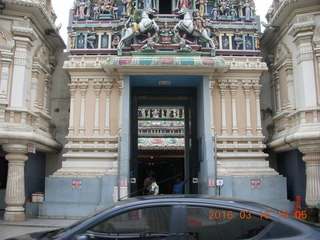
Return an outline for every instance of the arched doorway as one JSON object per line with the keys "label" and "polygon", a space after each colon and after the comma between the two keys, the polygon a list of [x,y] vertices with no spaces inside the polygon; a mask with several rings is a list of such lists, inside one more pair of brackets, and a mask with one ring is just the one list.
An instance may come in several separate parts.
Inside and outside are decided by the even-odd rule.
{"label": "arched doorway", "polygon": [[[156,180],[160,188],[159,194],[171,194],[173,186],[177,177],[184,179],[188,177],[197,178],[198,171],[196,117],[196,92],[194,88],[166,88],[140,87],[138,88],[132,87],[132,106],[131,111],[132,115],[131,130],[131,155],[130,166],[131,188],[130,186],[131,196],[144,195],[144,180],[151,173]],[[185,193],[197,193],[197,187],[189,181],[185,186]]]}

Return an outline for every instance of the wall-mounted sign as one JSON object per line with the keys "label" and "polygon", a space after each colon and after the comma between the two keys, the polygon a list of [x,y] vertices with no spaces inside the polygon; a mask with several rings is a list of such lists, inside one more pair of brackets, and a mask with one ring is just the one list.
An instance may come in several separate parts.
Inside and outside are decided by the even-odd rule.
{"label": "wall-mounted sign", "polygon": [[222,179],[216,179],[216,184],[219,188],[219,185],[221,188],[224,184],[224,180]]}
{"label": "wall-mounted sign", "polygon": [[73,189],[81,189],[82,182],[80,181],[82,180],[74,180],[73,179],[72,184]]}
{"label": "wall-mounted sign", "polygon": [[193,178],[192,181],[193,183],[197,184],[198,182],[198,178]]}
{"label": "wall-mounted sign", "polygon": [[120,187],[127,187],[127,178],[122,178],[120,183]]}
{"label": "wall-mounted sign", "polygon": [[136,183],[136,178],[131,178],[131,183],[134,184]]}
{"label": "wall-mounted sign", "polygon": [[32,144],[28,144],[27,147],[28,152],[33,153],[35,154],[36,152],[36,146]]}
{"label": "wall-mounted sign", "polygon": [[261,185],[261,180],[259,179],[252,179],[251,182],[251,188],[254,189],[260,189]]}
{"label": "wall-mounted sign", "polygon": [[214,188],[215,186],[215,179],[213,178],[209,178],[208,180],[208,184],[209,188]]}

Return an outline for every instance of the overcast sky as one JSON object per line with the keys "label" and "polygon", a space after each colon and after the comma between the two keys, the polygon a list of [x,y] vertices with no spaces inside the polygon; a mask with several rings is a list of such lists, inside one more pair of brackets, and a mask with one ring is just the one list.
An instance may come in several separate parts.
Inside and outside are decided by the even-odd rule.
{"label": "overcast sky", "polygon": [[[62,37],[65,41],[67,44],[67,30],[69,10],[72,7],[74,0],[52,0],[52,2],[54,10],[58,17],[56,21],[56,26],[57,26],[61,23],[62,25],[62,29],[61,27],[60,33]],[[257,11],[257,15],[261,15],[261,20],[266,22],[265,18],[264,18],[267,12],[269,7],[271,6],[272,0],[255,0],[256,7]]]}

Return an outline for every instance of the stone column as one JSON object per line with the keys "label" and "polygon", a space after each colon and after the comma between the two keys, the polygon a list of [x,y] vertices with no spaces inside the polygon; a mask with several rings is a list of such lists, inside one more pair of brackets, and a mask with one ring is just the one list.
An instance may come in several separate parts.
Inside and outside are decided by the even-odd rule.
{"label": "stone column", "polygon": [[112,86],[110,82],[109,81],[105,83],[104,87],[106,96],[105,111],[105,126],[104,131],[105,135],[109,136],[110,134],[110,102],[111,86]]}
{"label": "stone column", "polygon": [[50,75],[48,74],[46,74],[45,79],[45,83],[44,81],[45,86],[44,91],[43,110],[47,113],[49,113],[48,108],[49,110],[49,101],[48,101],[50,89]]}
{"label": "stone column", "polygon": [[122,112],[123,96],[123,77],[119,77],[121,78],[116,82],[118,83],[119,97],[119,119],[118,132],[121,132],[121,126],[122,116]]}
{"label": "stone column", "polygon": [[87,88],[88,86],[86,82],[84,80],[80,85],[80,92],[81,96],[80,105],[80,120],[79,135],[84,135],[85,131],[85,104]]}
{"label": "stone column", "polygon": [[317,140],[304,142],[298,147],[300,151],[304,154],[303,159],[306,163],[306,202],[308,206],[308,207],[312,208],[316,206],[320,201],[320,147],[319,149],[320,144],[320,140],[318,138]]}
{"label": "stone column", "polygon": [[275,97],[276,105],[275,103],[276,109],[276,113],[280,113],[281,111],[281,100],[280,89],[280,85],[279,80],[280,82],[279,76],[279,72],[277,71],[275,71],[274,75],[275,93]]}
{"label": "stone column", "polygon": [[219,85],[221,97],[221,114],[222,126],[221,130],[222,130],[221,134],[225,136],[226,135],[227,135],[226,117],[226,111],[225,94],[227,86],[227,80],[219,80]]}
{"label": "stone column", "polygon": [[0,102],[3,103],[1,102],[7,103],[7,95],[9,76],[10,65],[12,61],[13,53],[4,51],[1,51],[1,66],[2,66],[0,74]]}
{"label": "stone column", "polygon": [[293,109],[295,109],[295,87],[293,73],[293,66],[292,59],[287,59],[287,63],[285,67],[285,71],[287,72],[287,84],[288,90],[287,88],[288,98],[288,102],[287,107]]}
{"label": "stone column", "polygon": [[5,209],[4,220],[12,222],[24,221],[25,219],[24,207],[23,206],[25,202],[25,190],[24,171],[25,161],[28,159],[27,154],[27,144],[3,144],[2,146],[5,152],[7,152],[5,158],[9,161],[8,168],[8,172],[6,192],[5,199],[6,207]]}
{"label": "stone column", "polygon": [[215,136],[214,118],[214,114],[213,103],[214,102],[213,97],[214,93],[213,95],[213,90],[216,83],[216,81],[211,78],[210,85],[210,93],[211,107],[212,105],[211,110],[211,126],[212,136]]}
{"label": "stone column", "polygon": [[256,80],[254,84],[254,88],[256,104],[256,119],[257,125],[256,127],[257,131],[257,135],[262,135],[261,119],[260,106],[260,93],[262,85],[259,84],[259,80]]}
{"label": "stone column", "polygon": [[317,105],[317,88],[316,84],[317,80],[315,74],[315,70],[314,57],[315,53],[313,48],[314,44],[312,40],[315,34],[314,29],[316,25],[314,21],[314,16],[310,15],[302,17],[298,15],[295,20],[290,32],[294,39],[293,40],[296,46],[297,51],[296,58],[296,70],[299,74],[299,81],[296,82],[298,91],[297,92],[296,103],[298,108],[303,107],[312,107]]}
{"label": "stone column", "polygon": [[230,89],[231,91],[231,96],[232,106],[231,104],[232,110],[232,134],[234,135],[238,135],[237,119],[237,115],[236,98],[237,89],[238,87],[237,80],[228,80]]}
{"label": "stone column", "polygon": [[70,91],[70,113],[69,122],[69,126],[68,131],[69,129],[69,135],[73,135],[74,133],[74,121],[75,105],[75,98],[76,88],[76,84],[72,83],[70,85],[69,83]]}
{"label": "stone column", "polygon": [[99,80],[100,79],[96,80],[94,85],[95,97],[95,109],[94,126],[94,131],[93,131],[95,136],[98,136],[99,134],[99,127],[100,109],[100,94],[102,85],[101,84]]}
{"label": "stone column", "polygon": [[251,117],[250,97],[251,87],[251,81],[249,80],[244,80],[243,82],[243,86],[245,95],[246,117],[246,134],[249,136],[253,135],[252,134]]}

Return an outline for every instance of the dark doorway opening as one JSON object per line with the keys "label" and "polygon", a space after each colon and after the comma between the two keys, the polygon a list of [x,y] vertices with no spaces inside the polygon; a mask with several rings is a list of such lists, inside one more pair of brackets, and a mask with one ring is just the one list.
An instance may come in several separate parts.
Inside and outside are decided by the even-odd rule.
{"label": "dark doorway opening", "polygon": [[171,14],[172,12],[172,0],[159,0],[159,13],[162,14]]}
{"label": "dark doorway opening", "polygon": [[138,164],[138,175],[139,177],[138,188],[143,190],[137,195],[145,195],[146,193],[144,187],[145,179],[149,177],[149,173],[151,172],[156,181],[159,186],[159,194],[172,194],[173,186],[175,184],[177,176],[184,180],[184,151],[176,151],[173,153],[163,150],[164,151],[151,152],[139,151]]}
{"label": "dark doorway opening", "polygon": [[6,187],[8,171],[8,162],[5,158],[5,157],[0,156],[0,189],[5,189]]}
{"label": "dark doorway opening", "polygon": [[[151,170],[159,186],[159,194],[171,194],[175,182],[178,176],[182,180],[189,178],[197,178],[199,167],[197,149],[197,133],[196,92],[196,88],[134,87],[131,90],[132,94],[131,105],[131,143],[130,174],[131,179],[130,192],[130,196],[135,196],[145,194],[144,182]],[[198,186],[190,181],[185,184],[185,193],[191,193],[196,194],[198,191]]]}

